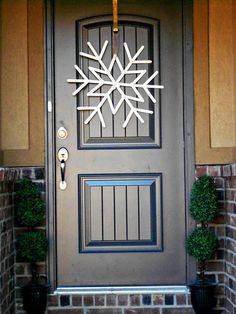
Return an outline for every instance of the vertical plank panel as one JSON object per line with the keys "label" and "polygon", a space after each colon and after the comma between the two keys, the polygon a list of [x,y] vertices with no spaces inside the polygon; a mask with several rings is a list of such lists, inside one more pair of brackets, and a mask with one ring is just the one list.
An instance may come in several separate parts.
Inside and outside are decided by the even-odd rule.
{"label": "vertical plank panel", "polygon": [[128,212],[127,210],[128,216],[128,240],[137,240],[138,238],[138,194],[138,190],[137,186],[128,186],[127,189],[127,196]]}
{"label": "vertical plank panel", "polygon": [[1,8],[1,64],[0,80],[1,88],[0,98],[1,106],[1,145],[3,150],[29,149],[29,123],[28,100],[28,50],[27,13],[27,0],[13,1],[4,0],[0,2]]}
{"label": "vertical plank panel", "polygon": [[108,186],[104,186],[103,189],[103,210],[104,230],[104,240],[114,240],[114,208],[113,191],[113,187]]}
{"label": "vertical plank panel", "polygon": [[[99,138],[101,135],[101,124],[98,115],[95,115],[92,119],[89,124],[90,132],[90,136],[92,137]],[[100,47],[98,37],[99,39],[99,28],[93,28],[89,30],[88,38],[97,52],[99,51]],[[85,93],[84,97],[84,101],[85,103],[83,105],[96,106],[99,102],[100,98],[98,97],[88,97]],[[96,68],[100,68],[97,61],[89,60],[88,65]],[[94,84],[90,84],[86,89],[86,93],[90,90],[95,86]],[[91,79],[95,79],[92,74],[89,71],[88,74]],[[93,111],[89,111],[84,115],[88,118],[89,114]],[[88,47],[89,51],[87,52],[90,54],[92,53]],[[85,61],[86,63],[87,61],[87,57]]]}
{"label": "vertical plank panel", "polygon": [[[125,135],[125,130],[122,126],[122,125],[124,121],[125,111],[125,109],[124,102],[116,114],[114,118],[114,137],[124,137]],[[118,35],[117,33],[118,39],[118,49],[117,53],[122,66],[124,66],[124,55],[123,51],[124,33],[124,26],[121,26]],[[117,104],[120,98],[120,94],[119,93],[115,91],[114,94],[114,103]],[[124,82],[124,80],[120,81],[123,82]]]}
{"label": "vertical plank panel", "polygon": [[116,240],[126,240],[126,198],[125,187],[123,186],[116,186],[115,189],[115,195],[116,205],[115,203],[116,209]]}
{"label": "vertical plank panel", "polygon": [[234,34],[233,25],[233,11],[232,0],[209,0],[209,47],[210,81],[210,112],[211,134],[211,147],[234,147],[236,144],[235,121],[235,116],[236,112],[234,98],[234,67],[232,66],[234,63],[233,38]]}
{"label": "vertical plank panel", "polygon": [[[135,28],[133,27],[126,26],[125,31],[125,40],[129,48],[132,57],[136,52],[136,35]],[[129,137],[133,136],[137,136],[137,118],[133,115],[128,124],[126,128],[126,136]],[[136,75],[126,75],[126,83],[128,83],[132,81],[136,78]],[[130,96],[135,96],[135,94],[132,90],[131,88],[126,88],[126,93]],[[130,109],[128,105],[126,105],[126,117],[130,111]],[[132,65],[129,70],[135,70],[137,66]],[[127,65],[128,61],[127,55],[125,58],[125,62]],[[137,104],[133,101],[131,101],[132,105],[136,106]]]}
{"label": "vertical plank panel", "polygon": [[[78,65],[83,69],[83,71],[87,77],[89,72],[88,68],[89,64],[89,60],[86,58],[81,57],[79,53],[82,51],[84,52],[88,52],[88,48],[87,43],[89,40],[89,35],[90,31],[88,30],[84,30],[83,32],[83,36],[79,36],[82,38],[82,47],[76,47],[77,49],[77,57],[76,55]],[[84,122],[89,115],[89,111],[78,111],[77,114],[77,118],[79,119],[80,123],[80,130],[77,126],[77,136],[80,137],[80,141],[82,141],[82,133],[83,135],[83,140],[86,141],[95,134],[94,133],[94,132],[91,133],[91,128],[90,124],[86,125],[85,126]],[[82,93],[77,94],[76,104],[79,106],[88,105],[90,104],[89,100],[87,96],[89,89],[88,85],[80,92]],[[77,42],[81,42],[80,38],[77,38]],[[76,73],[76,77],[78,77],[78,73]],[[79,52],[78,48],[80,48]],[[78,122],[77,125],[78,127]]]}
{"label": "vertical plank panel", "polygon": [[[112,49],[111,44],[111,28],[112,27],[109,26],[105,27],[101,27],[101,32],[100,30],[101,36],[100,43],[100,47],[102,47],[106,39],[107,40],[109,41],[107,48],[103,57],[103,61],[107,68],[108,68],[111,60],[112,51],[110,50]],[[102,129],[102,137],[112,137],[113,135],[113,116],[108,102],[106,100],[106,102],[102,108],[102,114],[105,121],[106,127]],[[105,93],[109,90],[111,86],[102,86],[101,91]],[[110,80],[107,76],[103,75],[102,78],[105,80],[111,81]]]}
{"label": "vertical plank panel", "polygon": [[140,239],[142,240],[146,240],[151,238],[151,217],[150,198],[150,187],[148,186],[140,186],[140,196],[139,200],[140,216]]}
{"label": "vertical plank panel", "polygon": [[92,187],[91,190],[91,240],[102,240],[102,208],[101,191],[101,187]]}
{"label": "vertical plank panel", "polygon": [[[143,44],[145,48],[142,52],[139,59],[143,59],[148,60],[149,43],[148,42],[148,33],[147,28],[145,28],[137,27],[137,49],[139,49]],[[139,121],[138,122],[138,136],[148,136],[149,134],[149,115],[147,114],[143,114],[142,116],[144,120],[144,124]],[[148,76],[148,64],[141,64],[143,65],[138,65],[137,68],[139,70],[144,69],[142,70],[147,70],[147,72],[144,77],[143,76],[139,83],[143,83],[147,80]],[[139,106],[145,109],[149,110],[149,99],[146,93],[142,92],[142,95],[144,99],[144,103],[139,104]],[[154,104],[151,108],[153,110],[154,108]]]}

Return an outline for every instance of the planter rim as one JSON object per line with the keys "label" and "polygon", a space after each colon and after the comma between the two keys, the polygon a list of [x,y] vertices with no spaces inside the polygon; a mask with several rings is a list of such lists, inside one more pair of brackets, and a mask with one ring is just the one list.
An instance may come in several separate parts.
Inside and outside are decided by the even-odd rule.
{"label": "planter rim", "polygon": [[194,287],[199,288],[197,287],[201,288],[208,287],[213,287],[217,286],[217,283],[211,282],[207,282],[203,284],[199,282],[195,282],[191,284],[188,284],[188,286],[189,288]]}
{"label": "planter rim", "polygon": [[45,288],[49,289],[50,288],[50,284],[34,284],[30,283],[22,287],[22,289],[29,289],[29,288],[31,289],[36,288],[34,289],[41,288]]}

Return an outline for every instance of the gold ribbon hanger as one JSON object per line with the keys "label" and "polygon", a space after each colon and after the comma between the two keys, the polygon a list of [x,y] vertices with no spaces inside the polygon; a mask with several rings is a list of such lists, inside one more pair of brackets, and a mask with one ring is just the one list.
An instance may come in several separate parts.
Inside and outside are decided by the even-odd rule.
{"label": "gold ribbon hanger", "polygon": [[118,48],[118,30],[119,32],[118,23],[118,0],[112,0],[113,2],[113,55],[116,54],[117,54]]}

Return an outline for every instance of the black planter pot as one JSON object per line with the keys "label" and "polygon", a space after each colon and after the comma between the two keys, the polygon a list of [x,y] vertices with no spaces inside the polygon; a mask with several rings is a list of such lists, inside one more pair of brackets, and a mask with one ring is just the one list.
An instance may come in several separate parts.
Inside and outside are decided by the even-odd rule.
{"label": "black planter pot", "polygon": [[196,283],[189,285],[189,286],[191,294],[191,300],[194,311],[198,314],[208,314],[212,313],[212,310],[215,305],[214,290],[216,285],[211,283],[199,284],[201,283]]}
{"label": "black planter pot", "polygon": [[46,308],[47,302],[47,296],[49,288],[49,286],[47,285],[30,284],[30,285],[25,286],[22,288],[23,292],[23,307],[27,314],[44,314]]}

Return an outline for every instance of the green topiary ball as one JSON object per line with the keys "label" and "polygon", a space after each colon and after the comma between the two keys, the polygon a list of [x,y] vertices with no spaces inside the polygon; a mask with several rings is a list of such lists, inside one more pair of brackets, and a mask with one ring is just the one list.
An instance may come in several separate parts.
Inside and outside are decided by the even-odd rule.
{"label": "green topiary ball", "polygon": [[197,229],[192,232],[188,238],[186,242],[186,249],[189,255],[195,257],[198,261],[203,262],[212,258],[213,258],[218,246],[218,241],[216,235],[211,230],[207,229]]}
{"label": "green topiary ball", "polygon": [[40,191],[38,189],[37,185],[30,180],[25,178],[19,182],[19,188],[16,194],[15,200],[16,208],[16,218],[18,223],[22,226],[34,227],[41,224],[45,217],[45,205],[41,197]]}
{"label": "green topiary ball", "polygon": [[205,175],[198,178],[198,179],[194,184],[192,188],[191,195],[190,212],[193,218],[198,221],[202,223],[208,223],[212,221],[216,218],[218,213],[217,204],[217,196],[213,178],[207,175]]}
{"label": "green topiary ball", "polygon": [[47,242],[46,237],[44,233],[40,231],[32,231],[21,234],[18,238],[17,244],[17,248],[18,256],[23,260],[27,262],[37,262],[44,261],[47,253]]}

